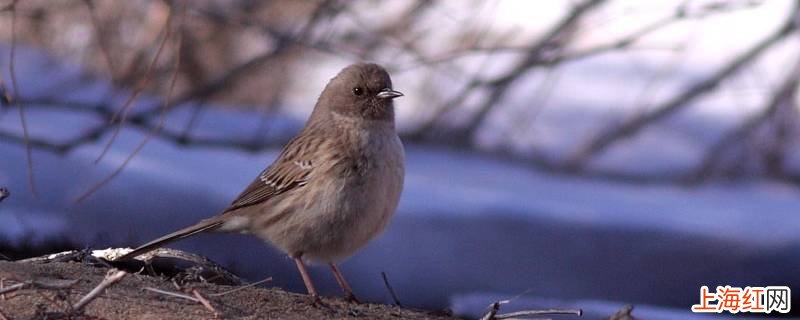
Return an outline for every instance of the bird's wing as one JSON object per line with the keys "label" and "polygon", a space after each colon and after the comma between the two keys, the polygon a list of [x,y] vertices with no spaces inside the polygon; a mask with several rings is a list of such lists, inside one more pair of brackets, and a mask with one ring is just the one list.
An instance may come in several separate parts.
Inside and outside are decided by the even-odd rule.
{"label": "bird's wing", "polygon": [[308,141],[301,139],[296,139],[289,142],[274,163],[264,170],[231,204],[224,212],[228,212],[245,207],[251,206],[265,201],[276,195],[304,186],[307,182],[309,177],[315,166],[313,155],[317,147],[310,147]]}

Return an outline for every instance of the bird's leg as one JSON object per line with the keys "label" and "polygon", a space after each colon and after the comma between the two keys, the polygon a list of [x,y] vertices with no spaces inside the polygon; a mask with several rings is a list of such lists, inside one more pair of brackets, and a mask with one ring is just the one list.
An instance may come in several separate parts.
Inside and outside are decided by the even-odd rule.
{"label": "bird's leg", "polygon": [[316,300],[319,300],[319,296],[314,286],[310,276],[303,261],[302,262],[301,256],[295,256],[297,257],[292,257],[294,260],[300,273],[306,287],[309,295]]}
{"label": "bird's leg", "polygon": [[331,312],[335,311],[331,307],[324,303],[318,294],[314,286],[310,276],[302,259],[301,260],[302,255],[292,256],[292,257],[295,262],[303,280],[306,287],[309,295],[312,299],[312,303],[316,306]]}
{"label": "bird's leg", "polygon": [[330,266],[337,282],[342,289],[345,295],[345,300],[356,303],[361,303],[355,296],[351,288],[343,276],[338,268],[335,263],[329,263]]}

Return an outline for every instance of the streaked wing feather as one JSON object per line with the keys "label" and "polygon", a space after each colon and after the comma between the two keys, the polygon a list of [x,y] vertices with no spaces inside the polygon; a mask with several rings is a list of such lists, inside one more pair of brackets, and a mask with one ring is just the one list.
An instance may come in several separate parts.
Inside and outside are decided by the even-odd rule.
{"label": "streaked wing feather", "polygon": [[274,196],[305,185],[310,174],[314,167],[311,157],[310,151],[314,149],[300,148],[302,144],[299,140],[294,140],[288,144],[277,160],[260,174],[232,203],[225,211],[228,212],[241,208],[251,206],[265,201]]}

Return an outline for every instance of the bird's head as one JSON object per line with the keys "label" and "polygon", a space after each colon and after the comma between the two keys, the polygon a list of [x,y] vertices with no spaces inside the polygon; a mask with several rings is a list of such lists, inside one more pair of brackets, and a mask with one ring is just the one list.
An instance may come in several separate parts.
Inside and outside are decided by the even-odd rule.
{"label": "bird's head", "polygon": [[402,96],[401,92],[392,89],[392,82],[389,75],[384,68],[379,65],[371,63],[357,63],[345,68],[327,84],[317,103],[316,109],[324,108],[343,116],[354,117],[360,117],[370,120],[379,120],[394,121],[393,99]]}

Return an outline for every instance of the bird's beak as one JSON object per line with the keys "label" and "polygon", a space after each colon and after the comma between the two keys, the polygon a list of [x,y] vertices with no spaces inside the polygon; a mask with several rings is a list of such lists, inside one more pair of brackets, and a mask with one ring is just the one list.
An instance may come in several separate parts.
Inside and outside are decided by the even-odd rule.
{"label": "bird's beak", "polygon": [[377,98],[384,99],[391,99],[403,96],[404,94],[398,91],[393,90],[389,88],[386,88],[382,90],[376,95]]}

